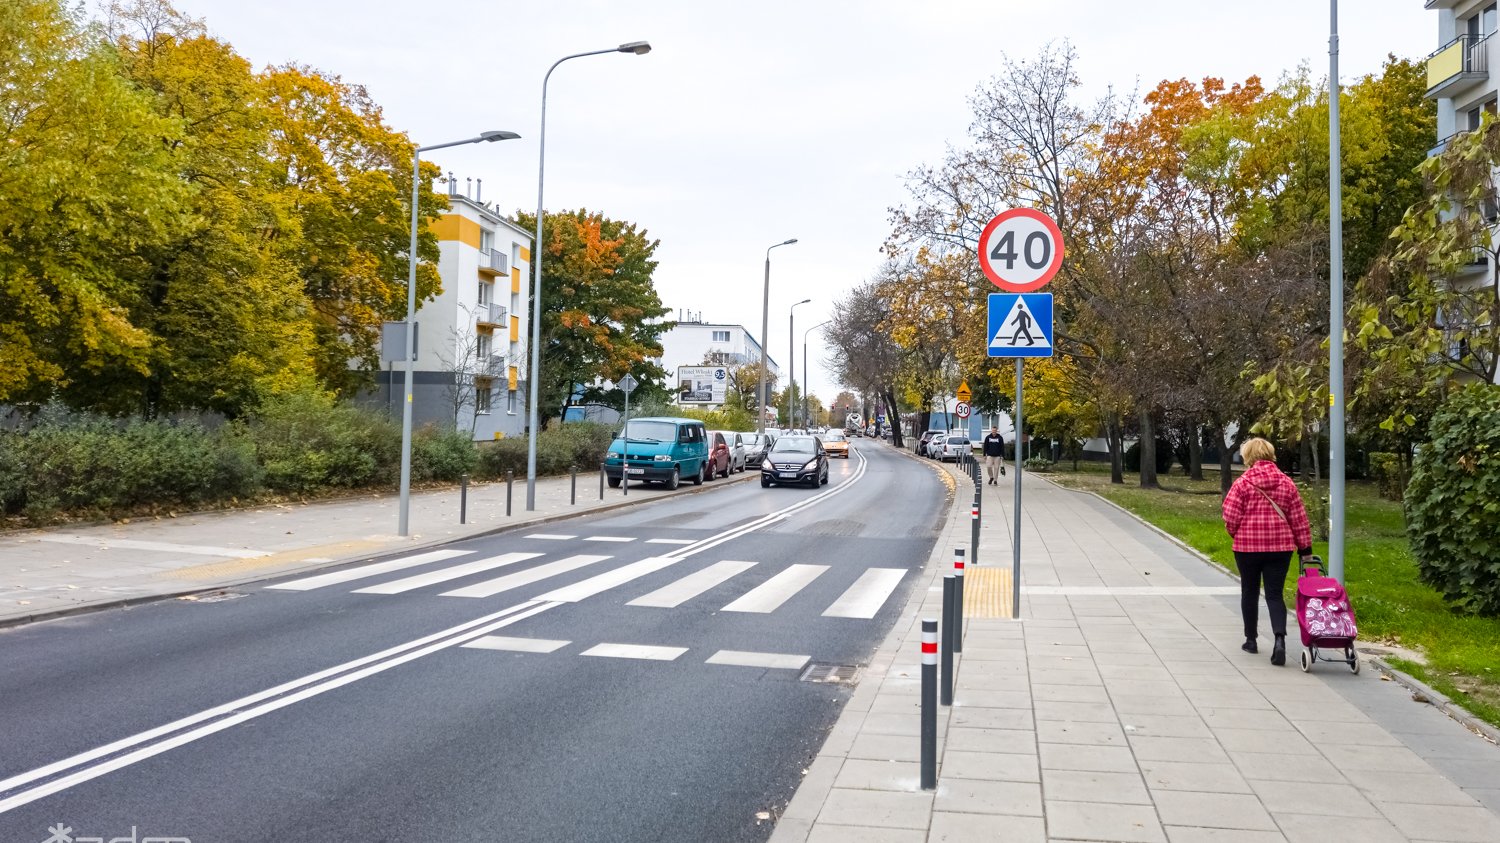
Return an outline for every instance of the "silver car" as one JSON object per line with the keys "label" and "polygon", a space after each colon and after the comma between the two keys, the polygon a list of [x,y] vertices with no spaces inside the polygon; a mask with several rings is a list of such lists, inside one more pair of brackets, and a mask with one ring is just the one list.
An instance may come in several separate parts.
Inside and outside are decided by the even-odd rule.
{"label": "silver car", "polygon": [[769,429],[765,434],[751,433],[745,433],[739,434],[744,448],[744,465],[750,467],[759,467],[763,461],[766,452],[775,441],[777,436]]}
{"label": "silver car", "polygon": [[730,458],[729,473],[744,472],[747,467],[747,450],[744,444],[744,436],[751,435],[727,430],[725,431],[714,431],[722,434],[730,452]]}

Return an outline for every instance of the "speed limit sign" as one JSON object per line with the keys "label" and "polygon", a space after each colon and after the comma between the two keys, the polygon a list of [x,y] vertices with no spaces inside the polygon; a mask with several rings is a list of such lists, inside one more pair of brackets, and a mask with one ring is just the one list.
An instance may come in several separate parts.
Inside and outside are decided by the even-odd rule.
{"label": "speed limit sign", "polygon": [[961,401],[956,403],[955,408],[955,415],[961,419],[966,419],[969,417],[971,410],[970,404]]}
{"label": "speed limit sign", "polygon": [[1008,292],[1023,293],[1036,291],[1048,283],[1060,269],[1064,253],[1062,234],[1056,222],[1044,212],[1028,208],[1006,210],[993,218],[982,232],[978,244],[978,254],[982,270],[996,286]]}

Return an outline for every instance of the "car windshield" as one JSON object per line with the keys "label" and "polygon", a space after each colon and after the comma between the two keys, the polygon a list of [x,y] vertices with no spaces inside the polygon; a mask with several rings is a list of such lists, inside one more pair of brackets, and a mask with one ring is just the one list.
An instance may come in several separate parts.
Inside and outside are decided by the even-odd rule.
{"label": "car windshield", "polygon": [[632,420],[626,424],[625,432],[620,438],[627,438],[631,441],[657,443],[674,442],[677,437],[677,425],[671,422]]}
{"label": "car windshield", "polygon": [[836,442],[845,441],[845,437],[842,432],[830,431],[824,435],[825,440],[829,442]]}
{"label": "car windshield", "polygon": [[969,440],[967,438],[955,437],[950,437],[946,439],[946,444],[961,445],[965,445],[969,444]]}
{"label": "car windshield", "polygon": [[741,439],[746,446],[759,446],[762,442],[762,435],[758,434],[744,434]]}
{"label": "car windshield", "polygon": [[772,453],[778,454],[783,453],[810,454],[815,452],[814,439],[810,437],[796,436],[789,436],[778,440],[772,448]]}

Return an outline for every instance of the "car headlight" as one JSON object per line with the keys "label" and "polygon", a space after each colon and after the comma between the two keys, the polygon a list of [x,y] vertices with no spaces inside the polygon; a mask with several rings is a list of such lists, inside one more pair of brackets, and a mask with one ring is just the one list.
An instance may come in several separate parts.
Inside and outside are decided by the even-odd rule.
{"label": "car headlight", "polygon": [[667,454],[659,454],[654,456],[654,461],[659,462],[667,462],[671,460],[671,456]]}
{"label": "car headlight", "polygon": [[611,451],[607,453],[607,459],[620,459],[621,453]]}
{"label": "car headlight", "polygon": [[802,468],[802,470],[808,470],[816,467],[818,462],[819,461],[815,458],[805,464]]}

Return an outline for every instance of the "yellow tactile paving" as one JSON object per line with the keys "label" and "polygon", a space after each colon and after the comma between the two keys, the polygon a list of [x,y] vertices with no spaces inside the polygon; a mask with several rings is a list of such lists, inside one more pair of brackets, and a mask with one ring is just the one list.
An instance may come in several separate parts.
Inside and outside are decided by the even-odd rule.
{"label": "yellow tactile paving", "polygon": [[1012,605],[1011,572],[1009,568],[987,567],[968,567],[965,572],[964,595],[964,618],[1010,618]]}
{"label": "yellow tactile paving", "polygon": [[211,563],[159,572],[153,576],[160,579],[184,579],[191,580],[233,577],[261,570],[273,569],[290,564],[320,557],[343,558],[363,550],[375,550],[383,547],[390,542],[363,540],[352,540],[298,549],[266,556]]}

